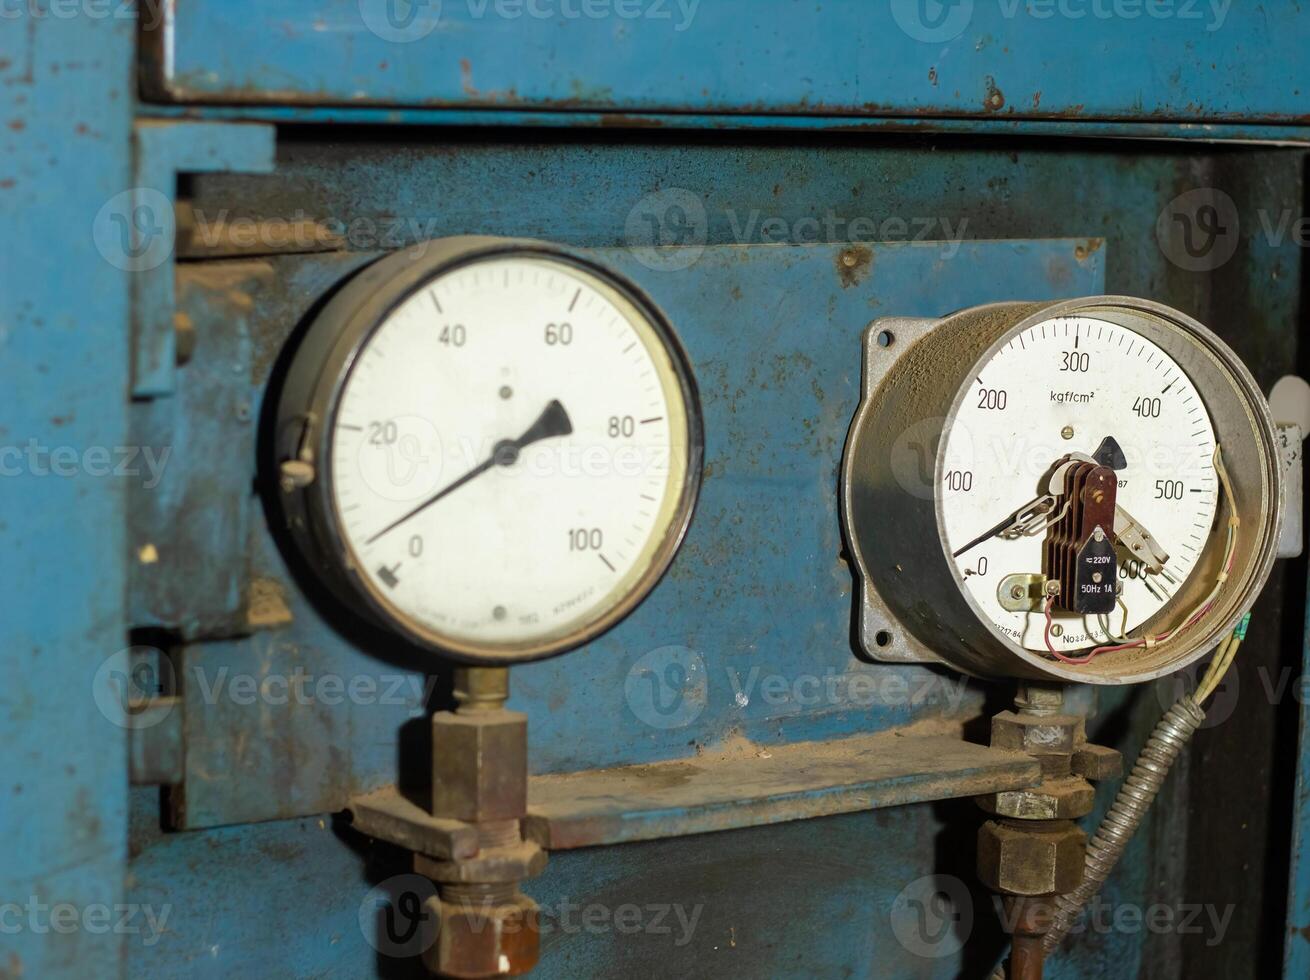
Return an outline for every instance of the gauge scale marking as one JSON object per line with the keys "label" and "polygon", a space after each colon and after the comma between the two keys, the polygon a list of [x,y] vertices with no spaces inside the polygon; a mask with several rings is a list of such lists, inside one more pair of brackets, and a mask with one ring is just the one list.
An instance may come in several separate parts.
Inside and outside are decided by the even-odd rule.
{"label": "gauge scale marking", "polygon": [[690,451],[695,411],[676,354],[649,316],[624,294],[588,269],[553,258],[509,253],[445,270],[402,299],[380,322],[357,351],[337,398],[330,434],[331,507],[355,575],[385,614],[437,647],[477,655],[512,650],[552,651],[577,642],[624,614],[658,578],[689,516]]}
{"label": "gauge scale marking", "polygon": [[[1091,456],[1108,436],[1118,443],[1127,464],[1118,474],[1117,502],[1150,532],[1169,555],[1162,574],[1154,574],[1120,546],[1117,567],[1123,605],[1104,619],[1057,611],[1050,641],[1056,650],[1072,652],[1115,641],[1157,615],[1194,571],[1215,522],[1219,490],[1213,463],[1216,442],[1212,421],[1193,383],[1176,361],[1150,340],[1118,324],[1086,316],[1054,318],[1018,334],[983,365],[964,395],[954,422],[943,436],[940,475],[942,532],[951,555],[1046,489],[1054,462],[1072,452]],[[998,631],[1030,650],[1046,651],[1045,618],[1040,612],[1006,610],[1001,604],[997,586],[1007,575],[1042,572],[1042,533],[1011,538],[991,537],[951,559],[967,592]]]}

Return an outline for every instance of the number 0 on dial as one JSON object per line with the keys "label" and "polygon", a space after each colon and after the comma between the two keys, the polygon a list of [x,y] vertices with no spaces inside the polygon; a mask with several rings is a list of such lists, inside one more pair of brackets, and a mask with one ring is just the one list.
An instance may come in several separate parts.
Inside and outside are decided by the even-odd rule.
{"label": "number 0 on dial", "polygon": [[[703,440],[694,382],[673,332],[636,290],[590,264],[546,246],[487,239],[453,239],[388,257],[362,273],[323,309],[294,359],[280,404],[279,445],[283,492],[293,533],[338,595],[363,606],[366,616],[426,647],[470,661],[511,662],[556,654],[594,637],[630,612],[662,576],[686,531],[699,487]],[[289,459],[303,478],[287,479]]]}

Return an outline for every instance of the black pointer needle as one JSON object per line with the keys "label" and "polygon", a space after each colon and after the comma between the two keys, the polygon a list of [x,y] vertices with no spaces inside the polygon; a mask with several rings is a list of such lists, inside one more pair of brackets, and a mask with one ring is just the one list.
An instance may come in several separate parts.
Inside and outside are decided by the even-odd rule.
{"label": "black pointer needle", "polygon": [[557,400],[552,400],[531,427],[516,440],[503,440],[496,445],[490,458],[438,492],[426,501],[367,540],[366,544],[371,545],[385,535],[435,504],[495,466],[510,466],[516,462],[522,450],[535,443],[550,438],[569,435],[573,431],[570,419],[563,405]]}

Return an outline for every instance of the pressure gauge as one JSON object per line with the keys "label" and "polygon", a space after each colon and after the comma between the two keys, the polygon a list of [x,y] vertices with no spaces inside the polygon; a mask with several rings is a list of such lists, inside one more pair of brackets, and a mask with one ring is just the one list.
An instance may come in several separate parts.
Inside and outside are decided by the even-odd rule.
{"label": "pressure gauge", "polygon": [[570,649],[614,625],[640,602],[667,569],[688,526],[699,487],[703,441],[695,384],[672,329],[632,285],[578,257],[549,245],[492,239],[448,239],[393,254],[360,273],[318,314],[295,354],[279,404],[277,465],[292,538],[335,595],[368,619],[424,648],[470,662],[503,663],[537,659]]}
{"label": "pressure gauge", "polygon": [[843,472],[845,530],[859,581],[861,636],[870,655],[887,660],[944,662],[972,673],[1113,683],[1150,679],[1176,669],[1206,653],[1241,618],[1266,580],[1277,549],[1282,477],[1275,435],[1263,397],[1240,362],[1209,330],[1177,311],[1142,300],[1108,297],[1049,304],[998,304],[936,320],[877,320],[865,339],[865,395],[851,431]]}

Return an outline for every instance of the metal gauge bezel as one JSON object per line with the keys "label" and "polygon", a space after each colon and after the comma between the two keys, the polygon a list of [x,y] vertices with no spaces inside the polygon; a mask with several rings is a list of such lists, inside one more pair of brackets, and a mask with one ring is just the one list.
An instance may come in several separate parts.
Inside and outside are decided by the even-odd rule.
{"label": "metal gauge bezel", "polygon": [[[1269,434],[1268,445],[1226,443],[1226,454],[1235,483],[1258,467],[1276,478],[1258,486],[1256,511],[1278,515],[1281,511],[1269,497],[1268,488],[1276,485],[1277,454],[1272,422],[1265,409],[1263,420],[1256,417],[1264,406],[1263,395],[1245,367],[1210,329],[1159,303],[1124,297],[1100,297],[1054,304],[1043,308],[1003,332],[976,361],[967,377],[977,376],[1014,338],[1039,325],[1062,317],[1079,316],[1111,322],[1158,345],[1188,376],[1210,415],[1218,443],[1225,444],[1224,434],[1243,424]],[[1229,589],[1194,630],[1152,651],[1114,653],[1072,670],[1025,648],[993,627],[994,636],[1012,652],[1073,680],[1092,681],[1107,673],[1118,679],[1125,665],[1154,679],[1200,657],[1235,627],[1249,605],[1234,601],[1234,590]],[[1211,587],[1222,547],[1221,516],[1235,502],[1224,501],[1191,575],[1176,595],[1136,629],[1136,633],[1151,633],[1178,616]],[[1279,529],[1275,525],[1254,550],[1254,568],[1244,569],[1264,581],[1275,557]],[[944,529],[944,495],[934,498],[940,545],[947,563],[954,563]],[[958,578],[954,580],[964,600],[986,626],[995,627],[974,596]],[[939,487],[945,470],[948,426],[944,426],[934,472]],[[951,404],[946,418],[955,419],[972,389],[966,380]],[[1235,464],[1234,453],[1242,458],[1254,447],[1253,466]],[[1248,514],[1244,523],[1249,535],[1258,527]],[[1233,391],[1226,391],[1220,386],[1226,381]],[[1197,379],[1202,371],[1211,377]]]}
{"label": "metal gauge bezel", "polygon": [[[1184,313],[1153,301],[1121,296],[1096,296],[1062,301],[1000,303],[970,308],[936,319],[893,317],[876,320],[865,330],[863,394],[851,426],[842,463],[842,526],[855,571],[858,636],[865,652],[877,662],[938,663],[978,676],[1115,684],[1146,682],[1183,668],[1205,655],[1247,612],[1267,580],[1277,553],[1284,489],[1275,431],[1263,394],[1241,361],[1215,333]],[[1182,367],[1209,411],[1218,443],[1222,444],[1242,526],[1233,571],[1215,606],[1194,628],[1145,650],[1102,655],[1086,665],[1071,666],[1026,649],[1003,634],[974,601],[958,575],[943,529],[940,488],[945,462],[946,436],[981,367],[1014,337],[1051,318],[1085,316],[1109,320],[1151,339]],[[1218,567],[1222,550],[1213,533],[1187,582],[1198,590]],[[935,445],[927,473],[906,465],[905,445]],[[1195,595],[1190,592],[1142,625],[1149,628]]]}
{"label": "metal gauge bezel", "polygon": [[[699,497],[704,459],[704,430],[698,391],[687,354],[671,324],[653,302],[634,285],[607,268],[567,248],[533,240],[463,237],[427,242],[381,258],[354,276],[316,315],[290,364],[277,409],[276,466],[293,459],[312,464],[315,471],[312,483],[280,492],[291,535],[312,570],[336,596],[375,626],[396,633],[423,650],[461,662],[494,665],[530,662],[562,654],[598,637],[626,618],[650,593],[666,573],[687,533]],[[386,599],[359,566],[340,524],[333,496],[332,447],[338,406],[358,357],[398,307],[427,285],[464,267],[507,257],[530,259],[563,266],[585,277],[624,313],[642,319],[664,349],[676,380],[686,420],[685,476],[671,518],[647,565],[623,594],[569,631],[525,642],[478,643],[445,634],[419,622]]]}

